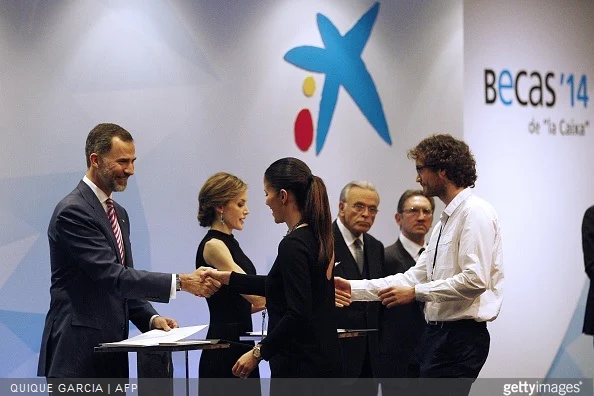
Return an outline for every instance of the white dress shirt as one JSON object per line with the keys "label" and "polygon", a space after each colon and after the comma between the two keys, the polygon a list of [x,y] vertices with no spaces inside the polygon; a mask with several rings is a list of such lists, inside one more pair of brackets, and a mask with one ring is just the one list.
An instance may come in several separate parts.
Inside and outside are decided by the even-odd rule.
{"label": "white dress shirt", "polygon": [[503,298],[503,260],[500,227],[496,212],[490,204],[474,195],[468,188],[458,194],[446,207],[433,231],[427,248],[421,255],[416,265],[404,273],[373,280],[351,280],[352,301],[378,301],[377,291],[393,286],[405,286],[414,287],[416,300],[425,301],[425,320],[430,321],[449,321],[465,319],[473,319],[477,321],[492,321],[498,316]]}
{"label": "white dress shirt", "polygon": [[336,221],[338,228],[342,235],[344,240],[352,255],[356,261],[355,248],[354,243],[356,239],[360,239],[362,251],[364,252],[364,241],[363,234],[359,235],[359,237],[355,237],[350,230],[349,231],[339,218]]}

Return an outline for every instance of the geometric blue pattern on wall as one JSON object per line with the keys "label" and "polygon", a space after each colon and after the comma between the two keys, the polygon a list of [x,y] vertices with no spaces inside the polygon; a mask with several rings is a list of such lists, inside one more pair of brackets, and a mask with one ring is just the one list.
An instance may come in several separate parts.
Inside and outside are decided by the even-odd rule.
{"label": "geometric blue pattern on wall", "polygon": [[583,289],[578,303],[563,340],[547,374],[547,378],[591,378],[594,373],[594,356],[593,337],[582,334],[585,312],[585,308],[590,281],[587,281]]}
{"label": "geometric blue pattern on wall", "polygon": [[[0,377],[5,378],[25,363],[25,371],[35,376],[35,367],[29,367],[39,351],[45,318],[50,298],[49,290],[51,273],[47,235],[49,220],[56,204],[76,186],[84,174],[84,170],[76,172],[0,179],[0,221],[10,227],[0,227],[0,249],[15,250],[23,250],[22,257],[13,254],[3,258],[0,270],[0,279],[5,279],[0,285],[0,340],[0,355],[4,358],[0,363]],[[136,180],[131,178],[125,193],[113,195],[117,202],[123,202],[133,223],[132,243],[135,248],[133,253],[135,261],[143,269],[150,270],[150,247],[148,229]]]}
{"label": "geometric blue pattern on wall", "polygon": [[[80,172],[67,174],[55,174],[7,179],[0,180],[0,209],[3,216],[11,219],[10,227],[19,230],[18,234],[9,235],[6,230],[0,233],[0,247],[15,243],[20,239],[37,236],[36,240],[0,289],[0,307],[6,309],[40,313],[49,307],[49,288],[50,272],[47,236],[47,229],[52,212],[58,201],[70,191],[61,189],[65,185],[74,186],[82,176]],[[22,297],[27,294],[27,298]]]}
{"label": "geometric blue pattern on wall", "polygon": [[[41,341],[39,329],[43,329],[46,314],[37,314],[0,310],[0,322],[10,330],[32,350],[38,350]],[[4,356],[11,356],[9,355],[3,355]]]}

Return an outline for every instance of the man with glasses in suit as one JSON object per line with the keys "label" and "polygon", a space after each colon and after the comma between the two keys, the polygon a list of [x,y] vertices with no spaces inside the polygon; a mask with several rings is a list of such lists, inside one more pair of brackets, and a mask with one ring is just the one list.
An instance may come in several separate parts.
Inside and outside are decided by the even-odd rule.
{"label": "man with glasses in suit", "polygon": [[[418,366],[413,358],[414,352],[426,325],[423,312],[424,304],[418,300],[410,303],[389,308],[382,306],[380,313],[379,341],[380,361],[380,370],[379,374],[382,379],[382,390],[393,393],[409,386],[411,381],[401,379],[418,377]],[[411,190],[404,191],[399,200],[395,216],[395,220],[400,230],[400,235],[395,243],[385,248],[385,259],[383,276],[387,276],[405,272],[414,265],[426,247],[425,238],[432,226],[435,203],[433,197],[426,198],[422,190]]]}
{"label": "man with glasses in suit", "polygon": [[[334,275],[351,279],[370,279],[381,277],[384,258],[384,245],[368,233],[378,212],[379,196],[373,184],[367,181],[352,181],[341,190],[338,219],[333,223],[335,262]],[[372,378],[377,377],[378,365],[378,354],[377,331],[372,331],[365,336],[341,340],[342,366],[342,373],[354,394],[377,395],[378,385]],[[353,303],[349,307],[337,309],[337,327],[344,329],[378,329],[380,302],[372,303]]]}

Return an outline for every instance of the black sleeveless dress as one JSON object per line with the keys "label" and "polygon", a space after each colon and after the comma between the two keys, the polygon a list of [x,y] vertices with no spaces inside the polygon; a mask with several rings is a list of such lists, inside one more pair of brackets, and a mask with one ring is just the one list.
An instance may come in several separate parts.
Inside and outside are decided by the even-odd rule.
{"label": "black sleeveless dress", "polygon": [[[251,315],[251,304],[238,293],[230,290],[228,286],[223,285],[214,295],[207,299],[210,315],[210,323],[207,334],[207,339],[220,339],[240,343],[239,336],[253,330]],[[208,350],[202,351],[199,366],[199,378],[235,378],[232,373],[232,368],[238,358],[253,348],[254,342],[242,341],[245,346],[233,344],[228,349]],[[205,243],[214,238],[222,241],[228,248],[235,263],[241,267],[246,274],[256,274],[256,270],[252,262],[243,252],[234,236],[215,230],[210,229],[202,240],[198,248],[196,260],[196,268],[209,265],[205,263],[203,256]],[[251,373],[250,378],[259,378],[259,371],[257,367]]]}

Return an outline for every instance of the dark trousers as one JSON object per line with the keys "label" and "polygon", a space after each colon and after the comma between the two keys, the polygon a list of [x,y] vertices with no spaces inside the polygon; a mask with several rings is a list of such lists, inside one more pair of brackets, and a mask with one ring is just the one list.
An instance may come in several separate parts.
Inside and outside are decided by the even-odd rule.
{"label": "dark trousers", "polygon": [[473,382],[477,377],[487,358],[489,350],[490,338],[485,322],[477,322],[473,320],[461,320],[453,322],[439,322],[427,325],[416,352],[416,357],[419,364],[419,375],[420,379],[419,386],[434,395],[468,395]]}
{"label": "dark trousers", "polygon": [[341,393],[345,396],[344,392],[349,392],[345,394],[347,395],[370,396],[377,396],[379,385],[374,378],[371,361],[371,358],[369,348],[367,348],[361,372],[358,379],[348,385],[347,386],[347,390],[341,390]]}

